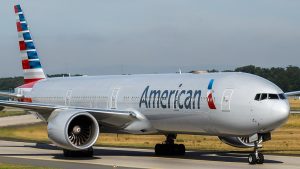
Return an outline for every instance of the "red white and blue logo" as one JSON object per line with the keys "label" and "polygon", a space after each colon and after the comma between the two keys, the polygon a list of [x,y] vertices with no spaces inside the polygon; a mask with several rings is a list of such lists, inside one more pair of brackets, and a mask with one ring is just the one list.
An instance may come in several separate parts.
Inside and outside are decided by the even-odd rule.
{"label": "red white and blue logo", "polygon": [[214,79],[211,79],[208,85],[207,99],[208,105],[210,109],[216,109],[215,102],[214,104],[213,92],[214,92],[212,88],[213,87]]}
{"label": "red white and blue logo", "polygon": [[43,71],[35,46],[30,33],[28,24],[27,23],[23,12],[20,5],[16,5],[15,4],[14,9],[16,16],[16,24],[18,33],[19,41],[19,47],[22,59],[22,65],[24,73],[24,83],[27,84],[38,81],[38,80],[45,79],[46,77]]}

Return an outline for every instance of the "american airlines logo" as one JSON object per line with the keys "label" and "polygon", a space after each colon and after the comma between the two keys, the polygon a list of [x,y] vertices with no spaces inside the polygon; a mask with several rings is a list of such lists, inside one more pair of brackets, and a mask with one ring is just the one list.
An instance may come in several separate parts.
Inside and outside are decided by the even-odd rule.
{"label": "american airlines logo", "polygon": [[213,92],[212,88],[214,81],[214,79],[211,79],[208,85],[207,99],[208,105],[210,109],[216,109],[216,108],[213,97]]}
{"label": "american airlines logo", "polygon": [[169,108],[180,109],[200,109],[201,90],[188,90],[182,89],[181,91],[182,84],[181,84],[177,87],[180,89],[176,90],[154,90],[150,89],[150,86],[147,86],[144,90],[142,94],[142,96],[139,103],[139,107],[142,108],[160,108],[167,109],[165,108],[171,109]]}
{"label": "american airlines logo", "polygon": [[[151,90],[149,85],[146,87],[143,92],[139,103],[139,107],[142,108],[159,108],[168,109],[172,108],[177,109],[200,109],[201,95],[201,90],[191,90],[181,89],[182,85],[183,84],[180,84],[177,90]],[[207,89],[208,89],[206,100],[207,100],[208,106],[211,109],[216,109],[215,102],[214,104],[213,92],[212,88],[213,88],[214,79],[211,79],[209,82]]]}

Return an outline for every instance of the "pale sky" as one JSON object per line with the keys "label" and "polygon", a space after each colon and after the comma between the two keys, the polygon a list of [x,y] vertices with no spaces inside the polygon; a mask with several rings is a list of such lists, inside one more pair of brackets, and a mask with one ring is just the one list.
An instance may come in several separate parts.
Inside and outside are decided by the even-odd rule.
{"label": "pale sky", "polygon": [[289,65],[300,66],[300,0],[162,0],[32,0],[0,0],[0,19],[1,25],[0,38],[0,77],[15,76],[22,76],[21,63],[18,48],[18,42],[13,5],[17,3],[21,4],[28,23],[43,66],[47,74],[63,73],[95,75],[128,73],[132,74],[147,73],[169,73],[176,72],[179,68],[183,71],[214,69],[224,70],[252,64],[264,67],[285,67]]}

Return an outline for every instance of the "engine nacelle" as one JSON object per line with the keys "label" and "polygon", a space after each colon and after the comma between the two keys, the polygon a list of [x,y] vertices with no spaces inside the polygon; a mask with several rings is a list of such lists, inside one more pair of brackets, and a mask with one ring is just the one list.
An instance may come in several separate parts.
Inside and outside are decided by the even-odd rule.
{"label": "engine nacelle", "polygon": [[[219,136],[219,138],[222,142],[231,146],[241,148],[245,148],[254,147],[254,142],[251,142],[249,139],[249,137],[229,137],[231,136],[223,137]],[[262,139],[259,139],[259,145],[262,141]]]}
{"label": "engine nacelle", "polygon": [[99,126],[97,121],[92,115],[87,112],[84,112],[76,110],[72,110],[65,109],[67,110],[55,110],[49,118],[48,123],[48,138],[58,146],[70,150],[84,150],[90,148],[96,142],[99,135]]}

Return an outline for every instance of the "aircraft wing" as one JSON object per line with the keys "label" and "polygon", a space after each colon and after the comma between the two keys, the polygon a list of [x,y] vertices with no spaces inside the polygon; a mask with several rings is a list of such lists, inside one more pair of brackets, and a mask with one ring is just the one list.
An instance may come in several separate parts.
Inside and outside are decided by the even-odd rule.
{"label": "aircraft wing", "polygon": [[10,107],[23,109],[29,111],[33,113],[38,113],[35,115],[40,116],[42,120],[47,121],[47,120],[53,111],[59,109],[63,110],[66,109],[79,110],[77,111],[87,112],[91,114],[99,121],[107,125],[115,127],[120,127],[125,126],[125,125],[138,119],[135,113],[130,111],[110,110],[101,109],[87,108],[80,107],[64,106],[53,105],[49,104],[35,103],[20,102],[14,101],[6,101],[0,100],[0,108]]}
{"label": "aircraft wing", "polygon": [[294,92],[288,92],[284,94],[287,96],[295,96],[300,95],[300,91],[292,91]]}
{"label": "aircraft wing", "polygon": [[23,97],[21,95],[14,93],[4,92],[0,92],[0,96],[3,97],[14,98],[18,98]]}

